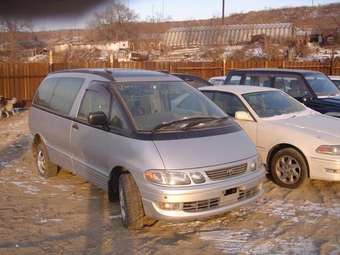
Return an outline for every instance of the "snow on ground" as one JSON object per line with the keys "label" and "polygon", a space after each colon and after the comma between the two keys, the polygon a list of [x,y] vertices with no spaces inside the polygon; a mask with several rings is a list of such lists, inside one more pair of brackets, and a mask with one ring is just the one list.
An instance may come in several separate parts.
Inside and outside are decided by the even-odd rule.
{"label": "snow on ground", "polygon": [[129,231],[122,227],[118,203],[109,203],[105,193],[83,179],[64,170],[56,177],[47,180],[37,176],[30,150],[26,112],[0,123],[0,254],[121,254],[201,254],[205,255],[224,254],[340,254],[340,183],[330,183],[318,181],[310,181],[297,190],[282,189],[269,181],[264,185],[267,193],[257,202],[210,219],[198,221],[175,223],[161,221],[140,231]]}

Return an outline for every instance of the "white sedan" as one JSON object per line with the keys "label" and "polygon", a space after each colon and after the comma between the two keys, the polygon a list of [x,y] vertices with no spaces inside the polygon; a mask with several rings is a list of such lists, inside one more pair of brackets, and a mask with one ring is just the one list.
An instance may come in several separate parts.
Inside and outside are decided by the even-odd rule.
{"label": "white sedan", "polygon": [[217,77],[212,77],[207,81],[210,83],[215,86],[218,85],[223,85],[226,79],[226,76],[215,76]]}
{"label": "white sedan", "polygon": [[233,86],[224,86],[204,87],[199,89],[216,103],[221,109],[234,118],[247,133],[256,145],[259,153],[266,165],[268,170],[276,183],[284,187],[291,188],[295,188],[301,185],[307,178],[332,181],[340,181],[340,119],[320,114],[308,108],[285,93],[279,90],[261,87],[243,86]]}

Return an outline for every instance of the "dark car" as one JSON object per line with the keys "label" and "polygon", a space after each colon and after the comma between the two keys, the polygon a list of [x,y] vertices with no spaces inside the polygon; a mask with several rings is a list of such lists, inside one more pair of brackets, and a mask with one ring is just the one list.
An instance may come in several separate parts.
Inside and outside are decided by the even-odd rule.
{"label": "dark car", "polygon": [[333,116],[340,118],[340,90],[335,85],[327,76],[320,72],[303,70],[279,69],[243,69],[241,70],[233,70],[229,72],[225,81],[225,85],[246,85],[266,87],[280,89],[301,102],[310,108],[321,113]]}
{"label": "dark car", "polygon": [[193,75],[178,73],[172,73],[170,74],[176,76],[184,81],[193,87],[198,88],[208,86],[212,86],[212,84],[205,80],[197,76]]}

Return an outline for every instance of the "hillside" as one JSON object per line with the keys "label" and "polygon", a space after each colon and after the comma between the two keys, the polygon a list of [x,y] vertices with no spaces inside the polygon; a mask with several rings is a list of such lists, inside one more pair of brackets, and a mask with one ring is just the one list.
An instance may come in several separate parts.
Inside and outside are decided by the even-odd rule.
{"label": "hillside", "polygon": [[[334,3],[336,4],[323,5],[311,7],[296,7],[275,9],[271,9],[260,11],[253,11],[245,13],[234,14],[225,18],[225,24],[231,25],[234,24],[248,24],[271,23],[284,23],[286,22],[293,23],[297,26],[306,29],[319,29],[324,30],[340,28],[340,3]],[[221,19],[206,19],[204,20],[178,21],[155,23],[148,23],[144,22],[138,23],[142,32],[166,32],[169,28],[185,26],[193,26],[208,25],[221,24]]]}
{"label": "hillside", "polygon": [[[303,29],[326,30],[331,30],[340,29],[340,3],[323,5],[312,7],[300,7],[290,8],[272,9],[260,11],[253,11],[245,13],[234,14],[225,18],[225,24],[242,24],[275,23],[291,22]],[[222,24],[220,19],[206,19],[204,20],[174,21],[157,23],[139,22],[131,24],[137,33],[162,33],[173,27],[198,26]],[[49,39],[61,40],[75,36],[82,36],[86,37],[88,30],[76,30],[68,29],[70,30],[48,31],[43,31],[35,33],[39,39],[45,41]]]}

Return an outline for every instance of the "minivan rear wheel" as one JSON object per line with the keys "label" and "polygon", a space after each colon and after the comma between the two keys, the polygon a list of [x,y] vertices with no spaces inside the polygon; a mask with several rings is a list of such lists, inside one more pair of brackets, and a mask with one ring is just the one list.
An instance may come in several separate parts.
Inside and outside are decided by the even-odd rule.
{"label": "minivan rear wheel", "polygon": [[271,174],[273,178],[274,182],[283,187],[293,189],[298,187],[303,184],[306,179],[308,175],[308,167],[305,159],[302,154],[293,148],[286,148],[277,152],[274,156],[271,163]]}
{"label": "minivan rear wheel", "polygon": [[46,147],[43,143],[39,143],[36,148],[35,159],[36,163],[37,171],[39,175],[45,178],[48,178],[56,176],[58,172],[58,166],[53,163],[49,160],[49,158]]}
{"label": "minivan rear wheel", "polygon": [[122,219],[124,226],[130,229],[135,229],[135,230],[143,228],[144,224],[144,211],[143,207],[140,193],[138,188],[131,174],[124,173],[119,176],[119,197],[121,213]]}

